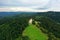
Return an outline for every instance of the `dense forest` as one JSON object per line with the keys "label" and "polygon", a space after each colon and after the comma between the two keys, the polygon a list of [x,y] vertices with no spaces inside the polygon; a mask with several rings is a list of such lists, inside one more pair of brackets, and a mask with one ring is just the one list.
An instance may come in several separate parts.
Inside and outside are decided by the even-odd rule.
{"label": "dense forest", "polygon": [[28,24],[28,20],[31,18],[27,16],[25,16],[24,14],[20,16],[18,15],[10,17],[4,17],[0,19],[0,40],[14,40],[20,36],[22,37],[21,33],[22,35],[22,33],[25,28],[25,26],[26,28]]}
{"label": "dense forest", "polygon": [[[41,30],[42,32],[48,36],[47,40],[60,40],[60,12],[37,12],[35,13],[35,12],[21,12],[21,13],[20,12],[8,12],[8,15],[7,15],[7,12],[0,12],[1,15],[0,15],[0,40],[31,40],[28,36],[22,36],[23,32],[29,26],[29,20],[32,19],[33,21],[32,21],[32,25],[36,25],[37,28],[39,28],[39,30]],[[5,15],[3,15],[4,13],[6,13]],[[35,39],[35,40],[38,40],[38,39]],[[14,14],[14,13],[16,13]],[[3,14],[2,14],[3,13]],[[36,23],[37,22],[37,23]],[[39,40],[40,40],[40,39]]]}

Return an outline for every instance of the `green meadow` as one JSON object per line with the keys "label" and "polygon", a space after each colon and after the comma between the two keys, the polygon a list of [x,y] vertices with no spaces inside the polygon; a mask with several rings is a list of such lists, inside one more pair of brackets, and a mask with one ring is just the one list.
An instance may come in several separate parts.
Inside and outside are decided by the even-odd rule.
{"label": "green meadow", "polygon": [[24,30],[23,35],[23,36],[27,36],[31,39],[29,40],[47,40],[47,38],[48,38],[46,34],[45,34],[38,28],[34,25],[31,24]]}

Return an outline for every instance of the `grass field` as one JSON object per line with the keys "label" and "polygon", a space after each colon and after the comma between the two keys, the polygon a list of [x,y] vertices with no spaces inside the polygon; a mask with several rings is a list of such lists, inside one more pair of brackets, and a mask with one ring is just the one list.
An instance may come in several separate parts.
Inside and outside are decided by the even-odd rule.
{"label": "grass field", "polygon": [[42,31],[34,25],[30,24],[24,31],[23,34],[23,36],[27,36],[31,39],[29,40],[47,40],[47,38],[48,38],[46,34],[42,33]]}

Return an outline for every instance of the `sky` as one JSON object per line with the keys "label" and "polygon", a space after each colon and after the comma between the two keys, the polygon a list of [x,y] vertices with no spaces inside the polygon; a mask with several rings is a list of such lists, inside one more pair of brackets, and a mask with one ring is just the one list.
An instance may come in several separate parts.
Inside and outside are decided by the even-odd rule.
{"label": "sky", "polygon": [[[3,11],[3,10],[6,10],[7,11],[9,9],[9,12],[10,10],[17,10],[17,11],[20,10],[21,11],[22,10],[23,11],[25,10],[25,11],[28,11],[30,9],[30,12],[32,10],[34,11],[34,10],[36,11],[36,10],[39,11],[39,10],[41,11],[42,10],[44,11],[44,10],[51,10],[51,11],[60,11],[60,0],[0,0],[0,12],[2,10]],[[21,10],[20,9],[21,9]],[[23,10],[22,9],[23,9]]]}

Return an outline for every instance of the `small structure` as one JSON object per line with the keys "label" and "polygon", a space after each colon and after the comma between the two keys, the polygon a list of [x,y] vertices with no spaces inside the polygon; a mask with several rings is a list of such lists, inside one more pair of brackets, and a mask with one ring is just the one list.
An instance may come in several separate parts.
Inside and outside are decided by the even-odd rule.
{"label": "small structure", "polygon": [[29,24],[32,24],[32,20],[33,22],[32,17],[29,21]]}

